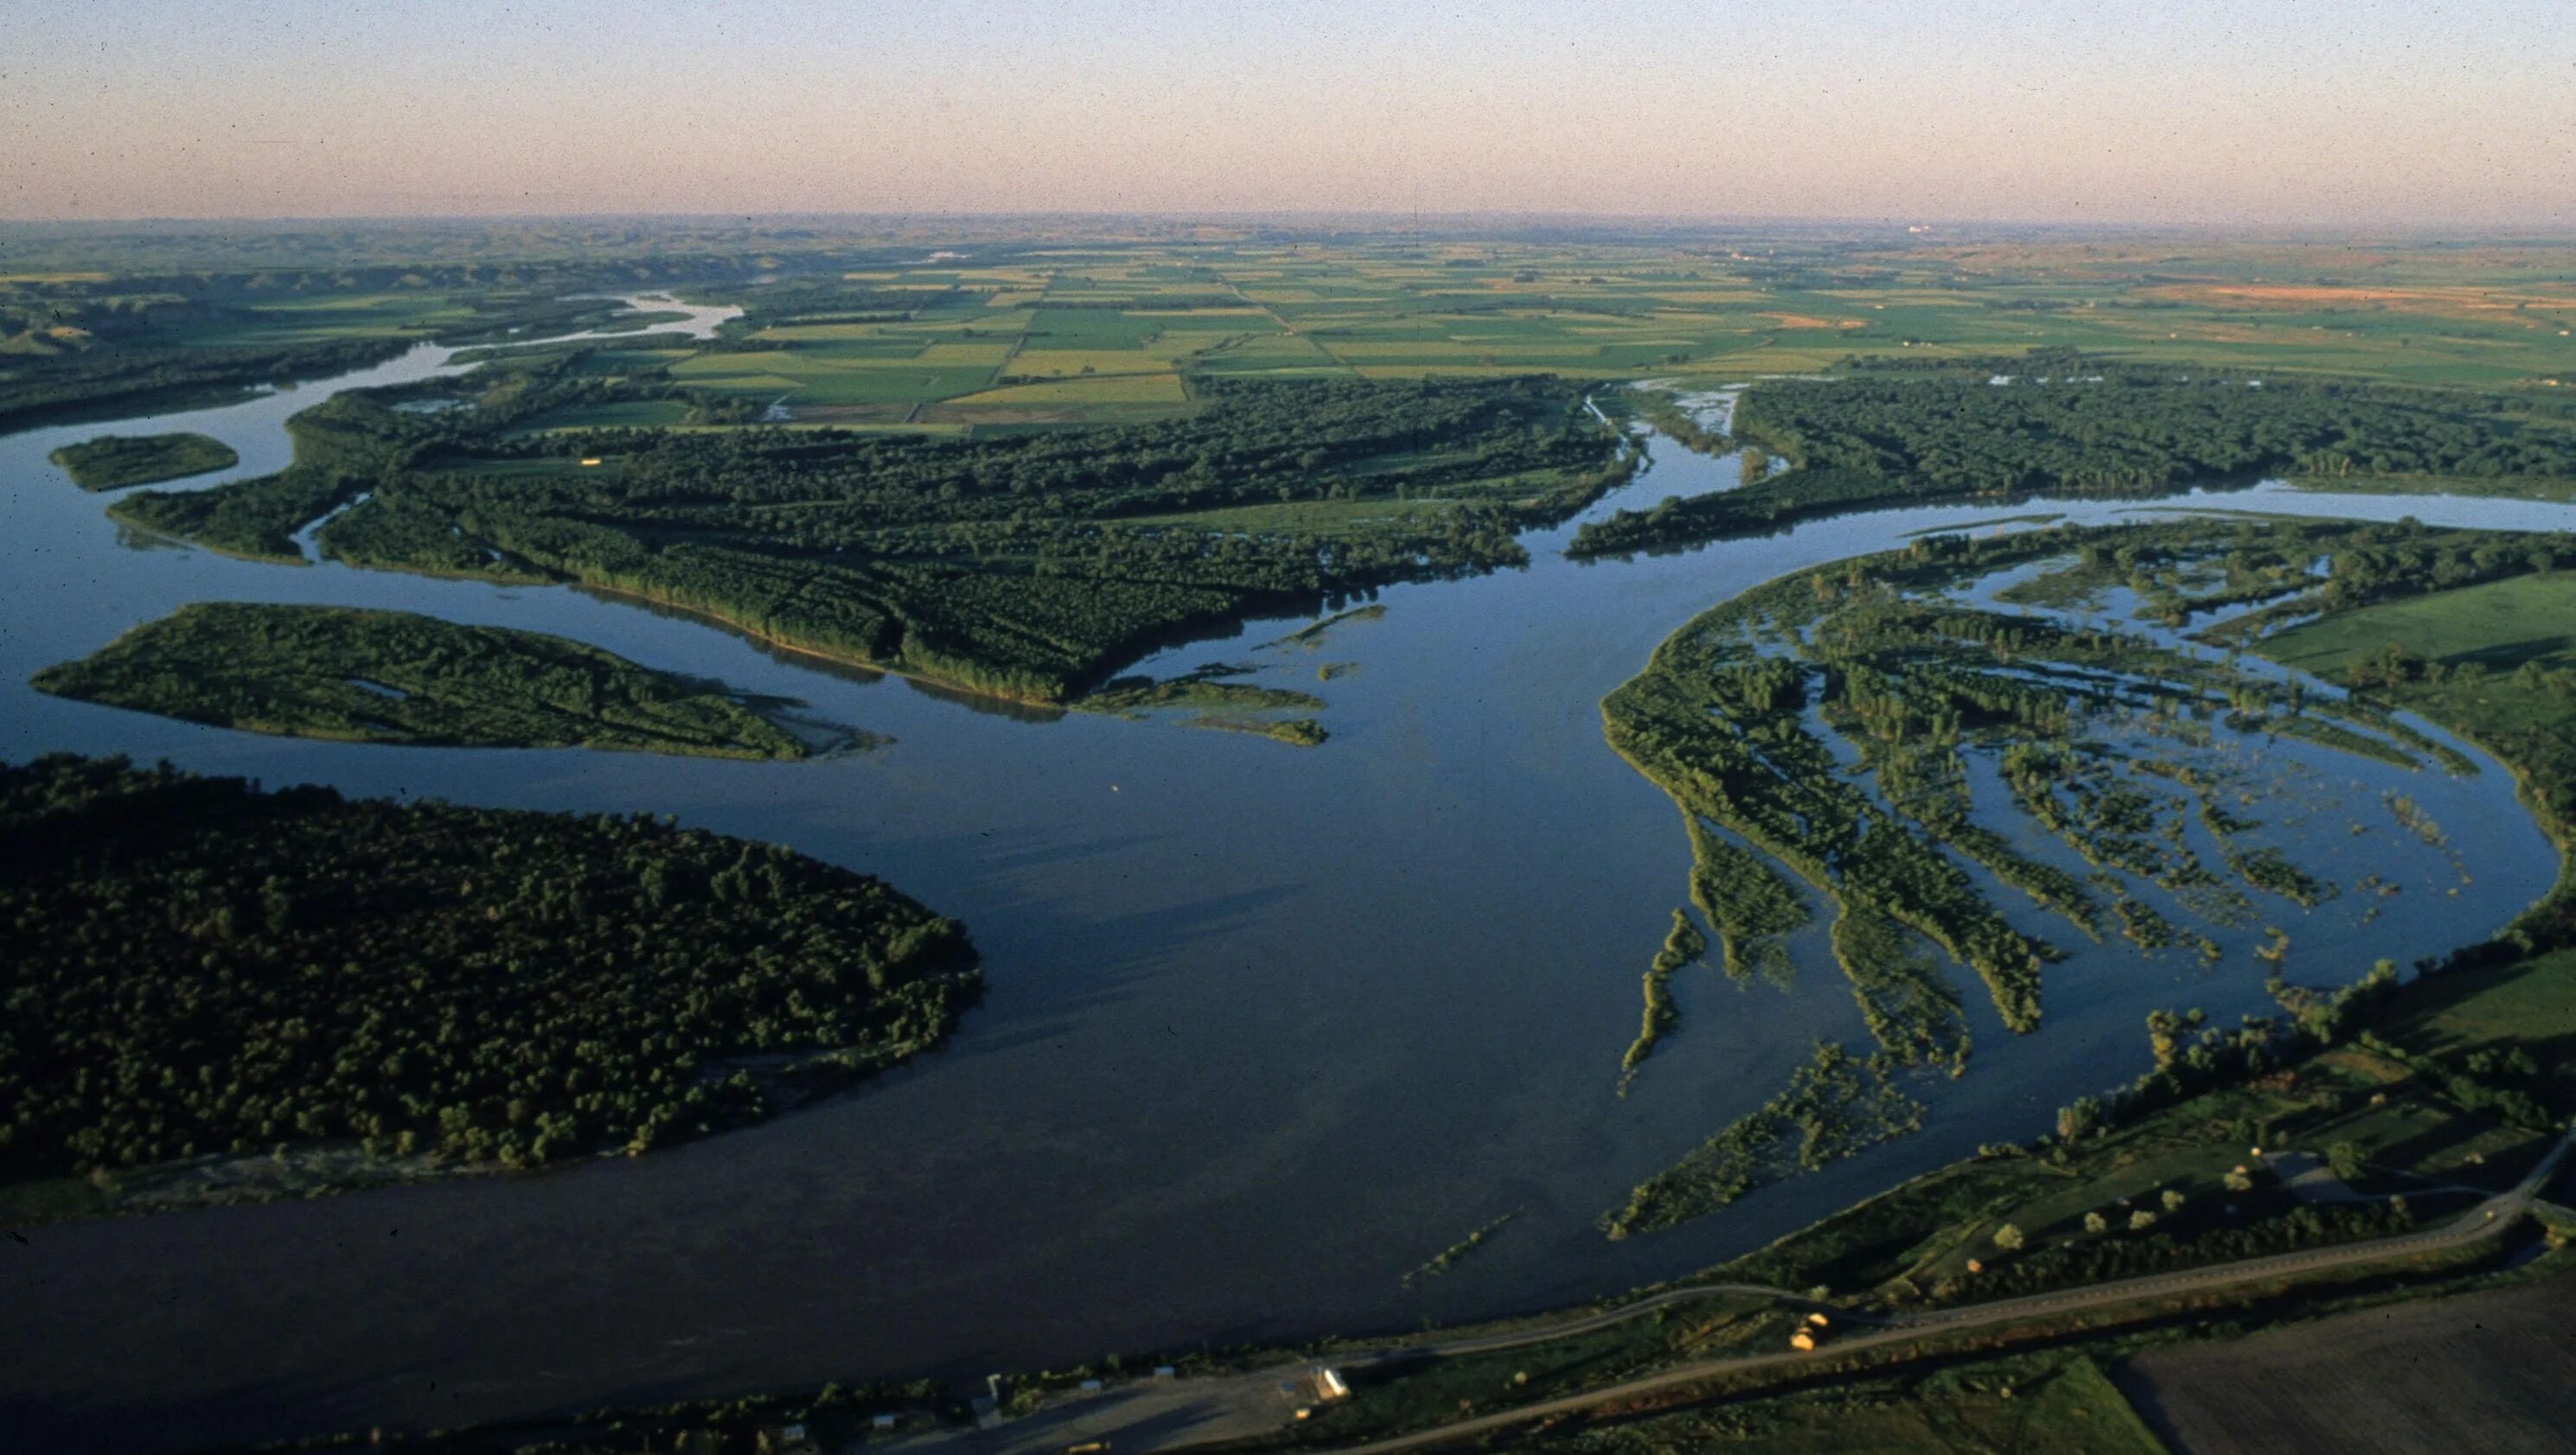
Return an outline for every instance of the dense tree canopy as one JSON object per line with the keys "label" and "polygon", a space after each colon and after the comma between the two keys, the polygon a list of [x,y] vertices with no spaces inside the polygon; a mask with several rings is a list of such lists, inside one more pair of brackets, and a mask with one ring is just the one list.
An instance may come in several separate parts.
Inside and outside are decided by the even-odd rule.
{"label": "dense tree canopy", "polygon": [[1873,367],[1833,380],[1772,380],[1745,393],[1737,425],[1802,465],[1901,476],[1950,493],[2005,493],[2044,489],[2147,489],[2265,469],[2312,474],[2437,474],[2488,477],[2576,478],[2576,430],[2527,415],[2505,399],[2472,394],[2092,362],[2060,356],[2001,365],[2021,372]]}
{"label": "dense tree canopy", "polygon": [[354,563],[448,572],[563,577],[696,610],[793,645],[1011,696],[1054,702],[1076,694],[1170,633],[1395,581],[1522,562],[1515,527],[1570,511],[1605,485],[1621,442],[1582,410],[1576,385],[1529,379],[1399,382],[1202,383],[1210,407],[1186,421],[959,439],[790,430],[513,432],[515,422],[593,384],[548,380],[454,417],[399,413],[376,401],[346,396],[297,418],[298,465],[277,477],[185,495],[141,495],[118,505],[122,519],[231,550],[292,555],[291,531],[364,489],[374,492],[323,529],[324,549]]}
{"label": "dense tree canopy", "polygon": [[227,402],[265,384],[336,374],[382,361],[409,348],[407,340],[333,339],[258,347],[139,347],[101,350],[67,359],[46,359],[0,364],[0,429],[18,429],[59,420]]}
{"label": "dense tree canopy", "polygon": [[39,691],[251,731],[384,742],[472,746],[581,746],[715,756],[795,758],[807,753],[799,739],[715,685],[649,669],[603,650],[549,635],[506,628],[462,625],[412,613],[301,605],[223,602],[196,604],[137,628],[85,658],[47,668],[32,680]]}
{"label": "dense tree canopy", "polygon": [[92,491],[120,489],[228,468],[239,461],[235,450],[220,441],[194,433],[169,433],[146,436],[107,435],[51,451],[50,461],[66,470],[76,485]]}
{"label": "dense tree canopy", "polygon": [[2576,423],[2527,401],[2480,394],[2107,363],[2058,350],[2025,358],[1912,367],[1876,361],[1833,378],[1770,380],[1746,389],[1736,409],[1734,429],[1789,458],[1794,468],[1738,490],[1673,501],[1585,526],[1572,548],[1579,554],[1629,550],[1770,526],[1826,511],[1939,499],[2055,492],[2150,493],[2193,482],[2280,472],[2322,477],[2431,475],[2500,479],[2576,480]]}
{"label": "dense tree canopy", "polygon": [[60,755],[0,770],[0,1168],[28,1172],[116,1167],[325,1139],[351,1139],[380,1154],[428,1153],[521,1165],[589,1148],[649,1145],[769,1114],[787,1089],[835,1086],[940,1038],[975,992],[977,977],[963,931],[873,879],[785,851],[635,817],[582,816],[345,799],[326,787],[263,792],[246,782]]}

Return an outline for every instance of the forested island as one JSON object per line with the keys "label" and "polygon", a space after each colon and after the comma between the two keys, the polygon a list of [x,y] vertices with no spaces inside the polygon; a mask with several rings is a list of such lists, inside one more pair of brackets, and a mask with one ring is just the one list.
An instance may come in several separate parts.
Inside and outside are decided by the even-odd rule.
{"label": "forested island", "polygon": [[55,449],[48,458],[66,470],[74,483],[84,490],[103,491],[161,482],[228,468],[238,463],[238,455],[230,446],[202,434],[169,433],[146,436],[107,436]]}
{"label": "forested island", "polygon": [[438,420],[348,395],[296,418],[297,463],[282,475],[191,494],[128,496],[114,513],[141,527],[244,554],[300,559],[292,532],[361,491],[372,491],[320,531],[324,552],[351,564],[514,579],[563,579],[698,611],[779,644],[1007,697],[1062,704],[1173,635],[1261,612],[1306,607],[1381,583],[1481,571],[1527,559],[1514,530],[1568,513],[1606,488],[1624,455],[1620,438],[1583,410],[1577,385],[1530,376],[1495,380],[1206,382],[1203,412],[1165,423],[956,439],[754,429],[700,434],[626,428],[512,434],[516,419],[598,391],[582,381],[536,381],[501,405]]}
{"label": "forested island", "polygon": [[663,820],[350,799],[319,786],[266,791],[244,782],[59,754],[0,769],[0,995],[11,1017],[0,1047],[0,1168],[15,1176],[100,1172],[301,1147],[353,1148],[363,1172],[394,1162],[522,1167],[605,1148],[633,1152],[762,1118],[938,1043],[978,991],[975,958],[961,929],[877,881],[779,848],[671,826]]}
{"label": "forested island", "polygon": [[1723,492],[1672,500],[1584,525],[1569,550],[1579,556],[1631,551],[1780,526],[1835,511],[1976,498],[2012,499],[2042,492],[2152,495],[2194,482],[2246,481],[2268,471],[2327,481],[2457,477],[2489,485],[2559,485],[2576,480],[2576,406],[2528,397],[2323,380],[2280,373],[2116,363],[2070,350],[2035,350],[2026,355],[1923,362],[1858,359],[1830,378],[1763,380],[1744,389],[1733,416],[1733,442],[1750,442],[1788,458],[1792,468]]}
{"label": "forested island", "polygon": [[48,668],[32,680],[39,691],[257,733],[420,745],[601,748],[748,758],[799,758],[809,751],[802,739],[715,686],[648,669],[604,650],[532,631],[457,624],[412,613],[301,605],[201,602],[134,629],[86,658]]}

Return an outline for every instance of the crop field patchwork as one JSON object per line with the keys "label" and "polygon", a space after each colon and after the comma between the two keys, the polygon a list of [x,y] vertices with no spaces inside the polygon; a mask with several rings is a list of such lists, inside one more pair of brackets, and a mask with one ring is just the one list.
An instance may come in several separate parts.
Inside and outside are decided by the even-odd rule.
{"label": "crop field patchwork", "polygon": [[1123,374],[1167,372],[1170,366],[1155,355],[1139,349],[1063,350],[1031,348],[1010,358],[1010,374],[1034,379],[1070,377],[1089,374]]}
{"label": "crop field patchwork", "polygon": [[1010,386],[969,395],[950,401],[961,406],[993,404],[1002,405],[1126,404],[1146,403],[1179,404],[1188,399],[1178,375],[1170,373],[1142,373],[1058,379],[1048,382]]}
{"label": "crop field patchwork", "polygon": [[[1708,241],[1278,243],[1210,236],[1205,241],[1034,247],[988,263],[934,252],[923,262],[850,269],[842,278],[868,301],[769,318],[757,339],[790,346],[780,355],[709,353],[665,364],[684,387],[785,402],[801,422],[892,408],[914,423],[932,422],[928,406],[1073,408],[1060,422],[1115,418],[1141,402],[1184,406],[1192,395],[1182,380],[993,397],[996,391],[1113,376],[1487,376],[1520,372],[1717,382],[1826,367],[1851,354],[1955,355],[2072,346],[2131,360],[2362,375],[2429,383],[2538,388],[2576,373],[2576,288],[2563,283],[2563,249],[2500,245],[2436,254],[2269,243],[1998,245],[1847,239],[1768,239],[1752,252]],[[286,303],[258,314],[259,329],[358,334],[454,317],[463,305],[441,295],[382,292]]]}
{"label": "crop field patchwork", "polygon": [[[1953,357],[2069,346],[2132,362],[2286,371],[2510,390],[2576,389],[2576,291],[2568,248],[2540,242],[2425,251],[2203,239],[1957,242],[1853,234],[1743,237],[1716,232],[1548,242],[1508,239],[1279,241],[1212,228],[1187,241],[1079,241],[919,256],[824,274],[808,307],[763,284],[695,286],[693,299],[741,302],[759,317],[712,347],[608,350],[573,365],[589,377],[657,380],[734,405],[713,414],[724,425],[751,422],[746,402],[784,402],[790,423],[954,424],[980,410],[1038,411],[1028,425],[1133,420],[1137,409],[1196,409],[1190,376],[1430,378],[1546,373],[1589,379],[1656,378],[1711,385],[1830,367],[1853,355]],[[172,323],[168,341],[203,347],[409,337],[490,322],[489,301],[447,287],[378,287],[261,297]],[[35,356],[84,343],[79,327],[0,340],[0,347]],[[1102,385],[1102,377],[1151,378],[1152,384]]]}

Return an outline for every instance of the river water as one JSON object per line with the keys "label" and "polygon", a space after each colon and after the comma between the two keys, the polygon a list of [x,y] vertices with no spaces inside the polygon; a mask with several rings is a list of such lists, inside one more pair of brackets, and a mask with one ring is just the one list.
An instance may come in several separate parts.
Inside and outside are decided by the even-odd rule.
{"label": "river water", "polygon": [[[1141,669],[1165,674],[1216,660],[1260,665],[1257,681],[1321,692],[1332,741],[1315,751],[1169,724],[1033,715],[767,652],[721,628],[571,591],[251,562],[125,538],[44,456],[100,424],[0,438],[0,756],[111,751],[270,782],[533,808],[663,812],[875,873],[972,928],[990,988],[948,1049],[796,1116],[647,1157],[281,1203],[39,1227],[0,1247],[0,1441],[20,1448],[147,1449],[364,1426],[440,1424],[766,1386],[1068,1364],[1111,1352],[1397,1328],[1534,1309],[1672,1276],[1736,1253],[1984,1141],[2039,1133],[2058,1104],[2144,1069],[2146,1010],[2198,1004],[2220,1021],[2267,1008],[2251,930],[2221,934],[2222,963],[2085,946],[2048,973],[2044,1030],[2013,1038],[1962,974],[1977,1053],[1966,1077],[1934,1087],[1925,1131],[1670,1232],[1611,1244],[1592,1225],[1628,1188],[1776,1090],[1816,1036],[1861,1037],[1847,983],[1810,934],[1793,985],[1738,990],[1712,971],[1675,977],[1683,1020],[1624,1099],[1612,1090],[1639,1012],[1637,981],[1684,892],[1688,849],[1672,804],[1604,747],[1597,704],[1690,615],[1767,577],[2005,513],[1951,506],[1849,516],[1671,555],[1579,565],[1559,553],[1573,526],[1532,533],[1529,569],[1381,592],[1385,618],[1337,625],[1309,652],[1273,621],[1164,653]],[[816,714],[894,738],[883,751],[794,764],[586,752],[418,749],[256,737],[37,695],[26,677],[187,603],[221,599],[387,607],[560,633],[658,667],[806,700]],[[2294,938],[2289,974],[2315,984],[2445,950],[2503,923],[2549,885],[2556,861],[2498,769],[2467,779],[2395,771],[2286,742],[2266,750],[2316,822],[2292,857],[2347,886],[2368,869],[2409,884],[2367,924],[2354,894],[2313,911],[2266,906]],[[118,423],[120,432],[198,429],[235,446],[245,476],[285,463],[284,417],[340,388],[399,382],[454,367],[430,345],[382,367],[223,409]],[[2576,527],[2576,509],[2483,499],[2317,495],[2269,485],[2167,504],[2547,529]],[[1732,485],[1736,468],[1653,438],[1641,476],[1595,511]],[[2473,882],[2398,833],[2345,834],[2393,786],[2454,827]],[[1405,1290],[1405,1270],[1503,1213],[1515,1219],[1452,1272]],[[2085,522],[2122,518],[2136,502],[2048,506]],[[2015,922],[2052,932],[2014,895]]]}

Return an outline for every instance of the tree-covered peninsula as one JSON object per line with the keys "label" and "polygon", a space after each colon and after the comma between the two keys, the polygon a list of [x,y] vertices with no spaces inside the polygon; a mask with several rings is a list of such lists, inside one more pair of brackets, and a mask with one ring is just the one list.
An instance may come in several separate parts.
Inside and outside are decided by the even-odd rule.
{"label": "tree-covered peninsula", "polygon": [[1607,487],[1625,454],[1621,439],[1582,408],[1580,387],[1544,377],[1443,381],[1204,381],[1201,413],[1160,423],[959,438],[759,429],[693,433],[650,429],[519,430],[519,423],[599,389],[595,381],[537,375],[471,409],[426,416],[350,395],[296,418],[297,463],[281,475],[193,494],[132,496],[114,508],[129,523],[239,553],[297,559],[296,529],[365,493],[319,532],[325,553],[354,564],[467,575],[569,580],[698,611],[787,646],[1024,700],[1065,703],[1172,636],[1265,611],[1304,609],[1384,583],[1479,571],[1526,560],[1516,528],[1566,514]]}

